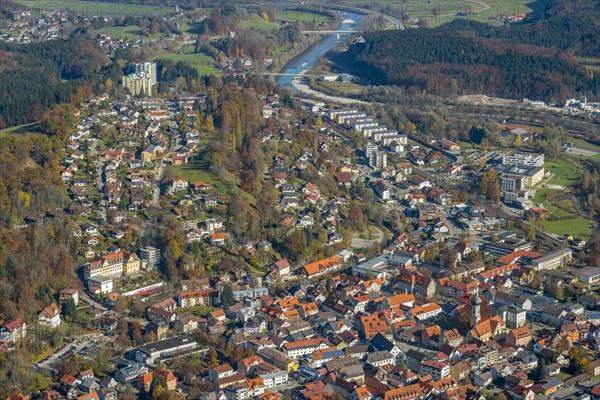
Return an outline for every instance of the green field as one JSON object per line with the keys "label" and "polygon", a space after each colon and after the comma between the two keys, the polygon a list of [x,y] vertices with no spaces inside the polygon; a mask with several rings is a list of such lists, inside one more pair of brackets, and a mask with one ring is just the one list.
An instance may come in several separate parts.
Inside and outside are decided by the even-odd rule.
{"label": "green field", "polygon": [[175,62],[186,61],[194,65],[198,70],[201,75],[221,74],[221,71],[213,67],[214,59],[207,55],[201,53],[195,54],[182,54],[169,53],[165,54],[161,54],[154,57],[153,60],[171,60]]}
{"label": "green field", "polygon": [[175,166],[171,165],[167,166],[166,174],[173,177],[186,177],[191,184],[197,181],[210,181],[213,185],[213,190],[225,195],[229,195],[229,190],[225,182],[214,174],[206,169],[202,169],[198,166],[189,164],[184,166]]}
{"label": "green field", "polygon": [[462,0],[458,1],[450,0],[405,0],[405,7],[411,19],[416,18],[420,20],[426,19],[429,27],[435,27],[458,18],[462,18],[485,22],[501,26],[504,22],[498,19],[499,16],[512,16],[520,14],[529,13],[534,10],[529,6],[536,2],[531,0],[516,1],[512,0]]}
{"label": "green field", "polygon": [[600,146],[594,144],[587,141],[583,139],[572,137],[568,137],[565,141],[572,143],[579,147],[589,150],[596,151],[600,153]]}
{"label": "green field", "polygon": [[118,2],[114,3],[97,1],[72,1],[60,2],[49,0],[17,0],[17,2],[32,8],[51,13],[63,11],[79,12],[88,15],[103,16],[108,18],[115,17],[140,16],[163,15],[175,11],[173,7],[164,7],[143,5],[129,4],[122,2]]}
{"label": "green field", "polygon": [[34,135],[39,134],[37,127],[39,123],[35,121],[34,123],[26,124],[0,130],[0,138],[9,136],[18,135]]}
{"label": "green field", "polygon": [[547,182],[548,184],[559,185],[570,187],[576,185],[579,181],[581,177],[581,173],[579,165],[573,160],[564,157],[560,157],[555,161],[545,161],[545,170],[554,173],[555,175],[552,179]]}
{"label": "green field", "polygon": [[298,21],[311,22],[319,24],[330,20],[330,18],[316,13],[299,11],[293,10],[278,10],[273,12],[274,20],[279,21],[293,22]]}
{"label": "green field", "polygon": [[588,238],[591,236],[593,226],[590,220],[583,218],[575,218],[573,219],[569,219],[557,221],[545,221],[541,223],[545,230],[547,232],[562,236],[569,234],[575,237]]}
{"label": "green field", "polygon": [[161,33],[151,34],[148,36],[144,36],[141,31],[139,26],[135,25],[128,26],[118,26],[107,28],[102,28],[97,32],[110,35],[115,38],[121,38],[129,40],[137,39],[156,40],[161,37]]}

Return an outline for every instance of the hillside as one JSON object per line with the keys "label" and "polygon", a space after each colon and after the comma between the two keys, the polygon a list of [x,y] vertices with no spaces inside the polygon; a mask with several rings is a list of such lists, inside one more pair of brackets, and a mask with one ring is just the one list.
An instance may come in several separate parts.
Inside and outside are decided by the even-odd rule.
{"label": "hillside", "polygon": [[354,44],[345,52],[334,56],[334,60],[353,72],[375,84],[390,84],[423,90],[442,96],[483,93],[496,97],[541,99],[548,101],[562,101],[568,97],[579,95],[597,98],[600,86],[600,78],[576,64],[574,56],[595,57],[600,53],[600,29],[599,18],[593,13],[583,14],[578,10],[550,13],[562,0],[555,0],[545,12],[526,22],[498,28],[472,21],[458,20],[434,29],[415,29],[403,31],[370,32],[365,34],[365,43]]}
{"label": "hillside", "polygon": [[22,45],[7,43],[0,43],[0,114],[0,128],[28,123],[37,120],[46,109],[58,103],[72,102],[93,92],[97,85],[105,80],[102,69],[108,65],[109,61],[99,49],[83,38],[68,39]]}

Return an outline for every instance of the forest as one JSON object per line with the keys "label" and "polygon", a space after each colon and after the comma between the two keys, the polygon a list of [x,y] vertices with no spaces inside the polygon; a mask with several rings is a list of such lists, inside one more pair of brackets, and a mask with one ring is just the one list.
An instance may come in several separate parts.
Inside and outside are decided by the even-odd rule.
{"label": "forest", "polygon": [[333,56],[335,61],[374,84],[391,84],[427,92],[440,96],[451,96],[482,93],[492,96],[517,99],[526,98],[560,103],[569,97],[580,95],[597,98],[600,87],[600,77],[576,64],[575,57],[597,55],[599,51],[600,26],[597,17],[592,13],[583,16],[575,11],[568,13],[548,15],[523,24],[508,24],[499,28],[473,21],[457,20],[433,29],[416,29],[400,31],[369,32],[365,34],[366,42],[352,45],[347,51]]}
{"label": "forest", "polygon": [[0,112],[0,128],[28,123],[38,120],[46,109],[61,103],[75,103],[92,96],[109,75],[117,82],[119,72],[113,68],[109,60],[100,49],[90,42],[83,32],[75,31],[70,39],[20,45],[9,43],[0,43]]}

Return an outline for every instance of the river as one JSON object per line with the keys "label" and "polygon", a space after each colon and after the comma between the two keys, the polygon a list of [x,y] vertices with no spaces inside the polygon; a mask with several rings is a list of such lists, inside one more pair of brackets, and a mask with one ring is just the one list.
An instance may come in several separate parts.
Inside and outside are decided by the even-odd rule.
{"label": "river", "polygon": [[[317,42],[305,51],[288,62],[281,73],[285,74],[296,75],[300,74],[302,71],[311,69],[319,58],[349,37],[353,33],[339,33],[339,40],[336,34],[323,36],[323,39]],[[341,12],[342,21],[353,21],[351,22],[342,22],[337,31],[359,30],[361,24],[365,17],[365,15],[349,12]],[[280,76],[276,79],[276,83],[283,87],[292,89],[293,91],[297,91],[292,85],[293,76]]]}

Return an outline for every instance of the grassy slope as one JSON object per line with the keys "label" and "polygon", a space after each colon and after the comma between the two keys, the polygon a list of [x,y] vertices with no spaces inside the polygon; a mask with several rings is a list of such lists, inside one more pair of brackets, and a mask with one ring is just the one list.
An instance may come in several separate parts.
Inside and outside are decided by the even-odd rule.
{"label": "grassy slope", "polygon": [[34,135],[39,134],[37,128],[39,123],[37,122],[16,126],[0,130],[0,138],[15,135]]}

